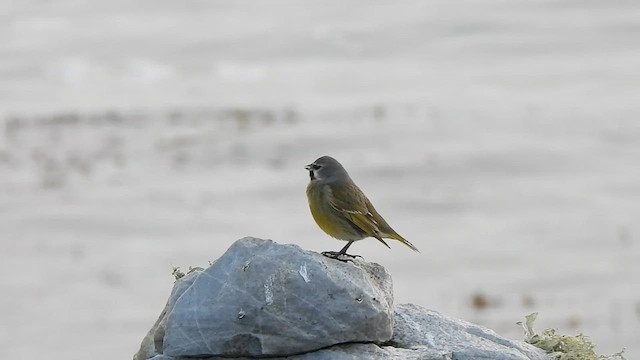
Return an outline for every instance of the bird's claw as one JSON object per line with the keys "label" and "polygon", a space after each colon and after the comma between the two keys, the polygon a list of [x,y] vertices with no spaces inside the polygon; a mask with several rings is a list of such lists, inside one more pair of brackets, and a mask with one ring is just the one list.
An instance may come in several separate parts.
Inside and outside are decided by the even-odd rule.
{"label": "bird's claw", "polygon": [[[345,262],[351,261],[356,258],[359,258],[364,259],[362,256],[358,255],[354,255],[332,251],[325,251],[321,253],[321,254],[326,257],[340,261]],[[340,258],[343,257],[345,258]]]}

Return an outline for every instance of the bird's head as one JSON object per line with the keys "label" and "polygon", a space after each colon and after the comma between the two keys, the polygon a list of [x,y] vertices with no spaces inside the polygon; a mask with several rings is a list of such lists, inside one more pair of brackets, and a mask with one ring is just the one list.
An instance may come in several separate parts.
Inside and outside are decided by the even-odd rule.
{"label": "bird's head", "polygon": [[311,180],[321,180],[328,181],[341,179],[350,177],[344,168],[338,161],[333,158],[329,156],[322,156],[310,164],[305,166],[305,169],[309,171],[309,175]]}

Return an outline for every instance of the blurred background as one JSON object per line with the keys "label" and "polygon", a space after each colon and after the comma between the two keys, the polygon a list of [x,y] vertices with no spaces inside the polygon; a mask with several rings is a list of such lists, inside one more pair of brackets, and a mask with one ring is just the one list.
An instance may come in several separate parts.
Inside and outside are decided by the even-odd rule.
{"label": "blurred background", "polygon": [[326,154],[339,159],[393,227],[423,251],[419,255],[394,242],[390,251],[373,240],[357,242],[351,250],[385,266],[393,276],[397,303],[410,302],[493,328],[502,335],[521,340],[523,332],[515,323],[531,312],[539,311],[538,331],[552,326],[567,334],[586,333],[597,344],[599,353],[611,354],[627,347],[627,359],[640,359],[640,50],[639,1],[509,1],[505,0],[377,1],[81,1],[3,0],[0,4],[0,300],[0,358],[31,359],[46,352],[51,359],[129,359],[163,307],[173,282],[172,266],[204,266],[221,255],[236,239],[251,235],[314,250],[338,250],[343,244],[321,233],[309,215],[304,191],[309,177],[303,166]]}

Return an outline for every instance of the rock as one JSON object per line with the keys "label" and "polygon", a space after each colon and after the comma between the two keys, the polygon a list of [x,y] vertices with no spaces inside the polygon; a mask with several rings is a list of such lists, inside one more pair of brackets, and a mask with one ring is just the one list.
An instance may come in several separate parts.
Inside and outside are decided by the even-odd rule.
{"label": "rock", "polygon": [[268,240],[245,238],[234,243],[223,256],[204,271],[193,273],[177,281],[161,318],[146,337],[135,359],[142,360],[161,354],[172,357],[205,357],[209,356],[250,357],[282,356],[305,353],[338,344],[356,342],[382,343],[391,339],[393,326],[393,300],[391,279],[382,266],[361,261],[343,262],[327,258],[318,253],[305,251],[294,245],[280,245]]}
{"label": "rock", "polygon": [[500,360],[549,360],[545,352],[523,341],[514,341],[500,336],[491,330],[465,321],[447,317],[435,311],[425,309],[413,304],[403,304],[396,306],[394,316],[395,322],[393,339],[388,343],[396,347],[414,349],[424,347],[445,354],[450,354],[452,359],[461,360],[485,359]]}
{"label": "rock", "polygon": [[175,303],[178,298],[193,284],[198,274],[197,272],[193,272],[176,281],[168,300],[158,319],[143,339],[139,351],[134,355],[133,360],[146,360],[157,354],[161,354],[163,350],[163,344],[165,332],[166,314]]}
{"label": "rock", "polygon": [[317,253],[305,251],[294,245],[280,245],[268,240],[244,238],[233,244],[226,253],[206,270],[192,273],[177,281],[161,316],[144,339],[134,360],[210,360],[263,358],[275,360],[346,360],[360,359],[383,360],[550,360],[544,352],[524,342],[506,339],[485,328],[410,304],[393,306],[391,279],[382,266],[358,260],[346,263],[327,258]]}
{"label": "rock", "polygon": [[[413,349],[402,349],[389,346],[380,346],[370,343],[366,344],[360,343],[351,343],[347,344],[337,345],[327,348],[303,354],[285,357],[267,358],[262,360],[352,360],[356,359],[377,360],[451,360],[451,358],[440,353],[427,348]],[[158,355],[150,360],[229,360],[228,358],[216,357],[192,359],[194,358],[178,358],[168,357],[164,355]],[[249,358],[233,358],[236,360],[253,360]]]}

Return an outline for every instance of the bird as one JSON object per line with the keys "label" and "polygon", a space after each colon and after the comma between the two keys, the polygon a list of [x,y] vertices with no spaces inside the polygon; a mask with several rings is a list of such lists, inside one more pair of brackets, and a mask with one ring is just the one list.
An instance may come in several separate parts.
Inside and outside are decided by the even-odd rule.
{"label": "bird", "polygon": [[390,249],[388,244],[382,239],[394,239],[404,244],[414,251],[420,252],[415,246],[396,232],[377,211],[369,199],[355,183],[340,162],[329,156],[322,156],[304,168],[309,172],[310,181],[306,189],[306,193],[311,214],[317,225],[328,235],[348,243],[339,251],[327,251],[321,252],[324,256],[342,261],[344,257],[355,258],[361,256],[347,254],[348,248],[355,242],[372,236]]}

